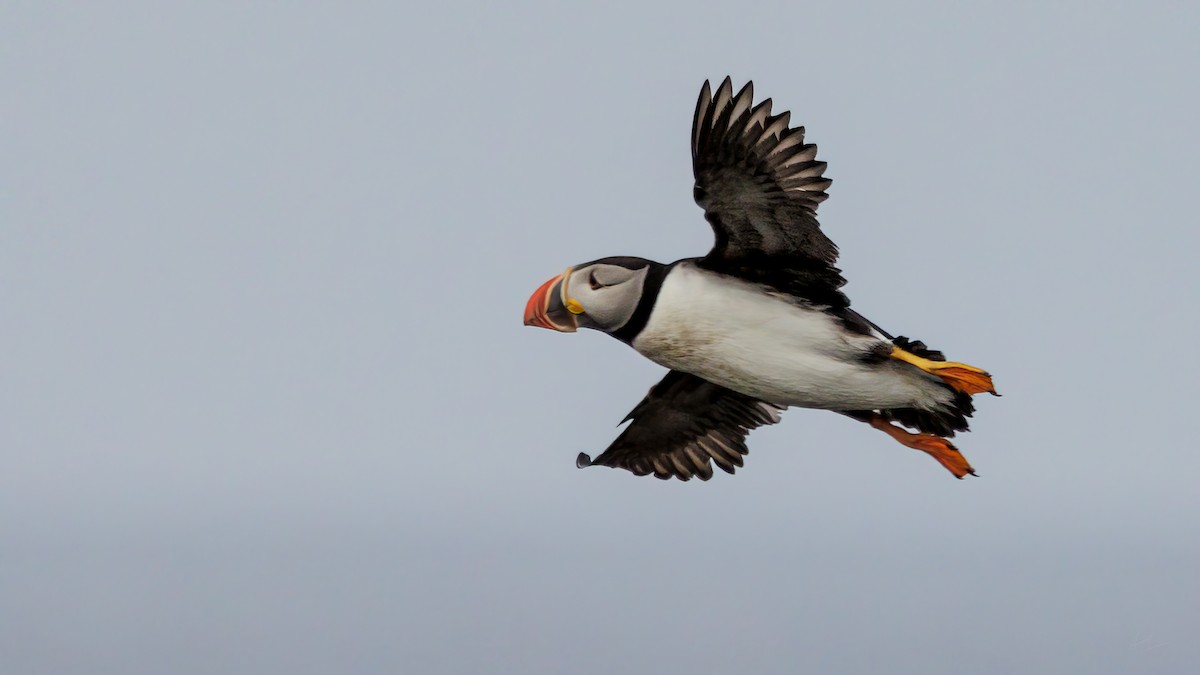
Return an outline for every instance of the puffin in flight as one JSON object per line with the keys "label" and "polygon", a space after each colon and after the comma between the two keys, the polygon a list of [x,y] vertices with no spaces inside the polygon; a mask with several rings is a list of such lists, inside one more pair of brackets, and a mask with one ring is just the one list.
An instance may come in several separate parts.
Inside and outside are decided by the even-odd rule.
{"label": "puffin in flight", "polygon": [[635,257],[610,257],[575,265],[540,286],[528,300],[524,314],[525,324],[569,333],[581,327],[604,331],[670,371],[623,420],[632,422],[595,460],[580,452],[577,466],[604,465],[664,479],[711,478],[714,464],[730,474],[743,465],[746,435],[754,428],[776,422],[788,406],[831,410],[872,426],[904,445],[928,453],[959,479],[975,471],[948,438],[968,429],[973,394],[996,392],[987,371],[952,361],[920,342],[893,336],[850,308],[836,263],[838,248],[820,229],[815,213],[831,184],[815,145],[804,143],[804,127],[789,127],[790,113],[772,114],[770,98],[754,105],[752,81],[735,94],[729,77],[714,92],[706,80],[696,106],[691,139],[696,198],[715,234],[715,245],[707,255],[666,264]]}

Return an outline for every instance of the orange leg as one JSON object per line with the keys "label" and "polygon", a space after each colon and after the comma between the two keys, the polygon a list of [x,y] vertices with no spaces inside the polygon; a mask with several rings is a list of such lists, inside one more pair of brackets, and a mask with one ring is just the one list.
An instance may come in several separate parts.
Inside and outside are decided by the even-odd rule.
{"label": "orange leg", "polygon": [[962,479],[966,474],[977,475],[966,459],[950,441],[944,438],[930,434],[919,433],[911,433],[889,422],[878,414],[873,414],[867,422],[873,427],[882,431],[907,447],[928,453],[957,478]]}
{"label": "orange leg", "polygon": [[893,347],[890,356],[915,366],[921,370],[939,377],[957,391],[972,395],[986,392],[998,396],[989,374],[982,369],[962,363],[942,361],[935,361],[918,356],[898,347]]}

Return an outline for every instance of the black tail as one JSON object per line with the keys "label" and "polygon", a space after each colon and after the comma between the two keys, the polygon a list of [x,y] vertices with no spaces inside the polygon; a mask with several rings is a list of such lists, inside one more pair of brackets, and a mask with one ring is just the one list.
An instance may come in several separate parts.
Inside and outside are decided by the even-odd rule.
{"label": "black tail", "polygon": [[[910,408],[885,409],[880,411],[885,418],[921,432],[944,437],[953,437],[956,431],[969,431],[968,418],[974,413],[974,406],[970,395],[955,391],[950,409],[940,412],[935,412]],[[911,340],[901,335],[892,339],[893,344],[920,357],[935,361],[946,361],[945,356],[940,351],[929,349],[923,342]]]}

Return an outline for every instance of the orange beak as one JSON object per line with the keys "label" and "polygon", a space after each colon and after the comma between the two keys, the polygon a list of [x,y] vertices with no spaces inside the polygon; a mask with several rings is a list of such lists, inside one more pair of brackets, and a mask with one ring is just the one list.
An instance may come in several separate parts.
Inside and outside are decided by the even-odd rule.
{"label": "orange beak", "polygon": [[567,310],[563,297],[564,293],[563,284],[571,269],[545,282],[531,296],[526,305],[524,315],[524,324],[564,332],[576,332],[578,325],[575,315]]}

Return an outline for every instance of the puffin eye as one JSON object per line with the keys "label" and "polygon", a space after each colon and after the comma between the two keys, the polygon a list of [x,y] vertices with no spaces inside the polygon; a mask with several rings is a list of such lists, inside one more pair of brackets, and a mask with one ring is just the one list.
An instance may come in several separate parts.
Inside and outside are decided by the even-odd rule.
{"label": "puffin eye", "polygon": [[605,287],[605,285],[599,282],[596,277],[594,270],[589,272],[588,282],[590,288],[594,291],[599,289]]}

